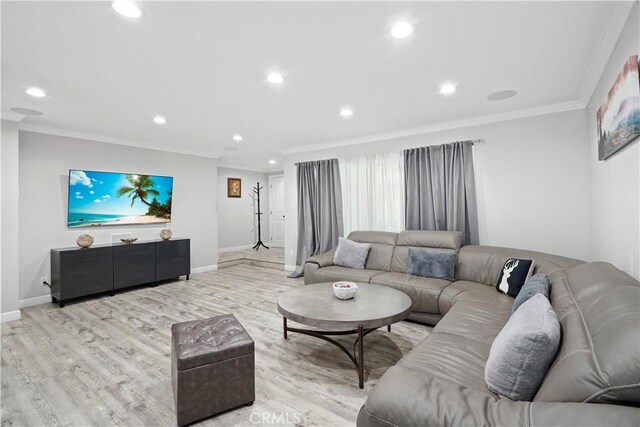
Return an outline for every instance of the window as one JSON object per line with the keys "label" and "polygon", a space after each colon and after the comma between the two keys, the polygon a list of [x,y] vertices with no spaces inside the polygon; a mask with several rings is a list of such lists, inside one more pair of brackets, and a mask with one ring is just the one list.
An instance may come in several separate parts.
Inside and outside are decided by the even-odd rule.
{"label": "window", "polygon": [[339,164],[341,173],[343,208],[344,232],[346,237],[351,231],[360,230],[370,230],[398,232],[404,230],[404,196],[403,157],[401,152],[391,152],[343,158],[339,159]]}

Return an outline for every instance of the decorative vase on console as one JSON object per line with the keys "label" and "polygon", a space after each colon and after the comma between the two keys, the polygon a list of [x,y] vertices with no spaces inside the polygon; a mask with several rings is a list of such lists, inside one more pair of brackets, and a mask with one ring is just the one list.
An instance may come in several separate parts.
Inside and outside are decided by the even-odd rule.
{"label": "decorative vase on console", "polygon": [[161,239],[166,240],[167,240],[171,239],[172,235],[172,233],[171,229],[162,229],[160,233],[160,235]]}
{"label": "decorative vase on console", "polygon": [[82,234],[77,238],[76,242],[79,247],[83,248],[87,248],[91,246],[94,242],[94,238],[91,235],[87,234]]}
{"label": "decorative vase on console", "polygon": [[139,239],[138,238],[132,234],[130,234],[129,237],[125,238],[120,238],[120,241],[126,244],[132,244]]}

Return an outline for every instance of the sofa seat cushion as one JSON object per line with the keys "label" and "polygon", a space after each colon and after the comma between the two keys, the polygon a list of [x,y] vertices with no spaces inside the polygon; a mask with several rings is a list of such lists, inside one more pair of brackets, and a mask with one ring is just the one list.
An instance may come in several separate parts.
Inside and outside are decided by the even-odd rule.
{"label": "sofa seat cushion", "polygon": [[502,309],[507,306],[511,310],[514,299],[496,291],[495,287],[476,282],[458,280],[452,283],[444,289],[439,301],[439,307],[440,313],[444,315],[449,312],[458,301],[474,301],[488,307],[494,307]]}
{"label": "sofa seat cushion", "polygon": [[438,300],[442,290],[448,286],[451,282],[441,279],[429,278],[400,273],[391,272],[378,275],[372,278],[371,283],[379,284],[391,287],[399,290],[405,293],[412,299],[412,311],[439,314],[438,304]]}
{"label": "sofa seat cushion", "polygon": [[[433,329],[433,333],[444,333],[461,337],[485,344],[490,347],[496,337],[510,318],[512,299],[505,295],[499,294],[492,289],[494,298],[491,304],[474,299],[462,300],[458,301],[454,307],[443,317]],[[478,291],[469,291],[468,295],[474,293],[479,295],[483,294],[482,290]]]}
{"label": "sofa seat cushion", "polygon": [[360,269],[355,269],[339,266],[329,266],[316,270],[314,273],[314,279],[318,282],[330,282],[344,280],[352,281],[356,282],[369,283],[372,277],[385,273],[385,271]]}
{"label": "sofa seat cushion", "polygon": [[[418,344],[393,367],[387,370],[370,393],[361,414],[379,422],[365,423],[359,418],[358,425],[373,425],[377,426],[390,425],[487,425],[487,418],[494,425],[514,425],[513,413],[499,411],[487,413],[487,409],[493,405],[501,406],[500,402],[513,403],[507,399],[501,399],[487,388],[484,376],[485,365],[490,353],[491,342],[485,342],[457,333],[451,333],[439,326],[448,319],[461,320],[464,313],[457,305],[422,342]],[[501,322],[487,324],[484,316],[473,329],[486,330],[491,334],[497,335],[508,318],[509,309],[506,316],[501,315]],[[523,406],[521,417],[523,421],[525,414]]]}
{"label": "sofa seat cushion", "polygon": [[395,366],[388,370],[369,394],[365,405],[361,410],[356,424],[360,427],[427,426],[498,426],[529,425],[529,416],[528,407],[506,399],[498,399],[494,394],[470,389],[462,385],[452,384],[444,377],[428,375],[421,375],[418,371],[400,366]]}
{"label": "sofa seat cushion", "polygon": [[484,375],[485,364],[488,359],[491,345],[458,335],[433,331],[430,335],[399,361],[397,365],[415,370],[417,375],[424,376],[437,376],[447,380],[452,384],[455,384],[490,394],[485,382]]}
{"label": "sofa seat cushion", "polygon": [[461,280],[450,283],[443,291],[439,300],[439,310],[442,315],[446,314],[455,304],[459,295],[466,291],[477,289],[482,286],[492,290],[495,295],[495,290],[486,285],[475,282],[465,281],[459,281]]}

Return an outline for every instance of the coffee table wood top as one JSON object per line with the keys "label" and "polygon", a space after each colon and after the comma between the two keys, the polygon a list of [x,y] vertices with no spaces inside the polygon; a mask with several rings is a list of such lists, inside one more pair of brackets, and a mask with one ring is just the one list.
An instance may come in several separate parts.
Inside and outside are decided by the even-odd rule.
{"label": "coffee table wood top", "polygon": [[407,318],[411,311],[412,300],[406,294],[395,289],[379,285],[361,283],[357,283],[358,289],[354,298],[349,300],[339,300],[333,293],[333,283],[317,283],[319,284],[304,285],[281,294],[278,299],[278,310],[285,318],[302,324],[330,330],[346,330],[355,329],[361,326],[365,328],[377,328],[395,323]]}

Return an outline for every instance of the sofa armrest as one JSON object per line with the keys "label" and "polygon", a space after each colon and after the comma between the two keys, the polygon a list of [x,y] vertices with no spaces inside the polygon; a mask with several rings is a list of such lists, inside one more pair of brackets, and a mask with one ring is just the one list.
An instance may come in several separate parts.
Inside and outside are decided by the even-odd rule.
{"label": "sofa armrest", "polygon": [[320,268],[334,265],[333,264],[333,258],[336,250],[335,248],[327,252],[313,256],[309,258],[305,261],[305,264],[311,263],[313,264],[317,264]]}

